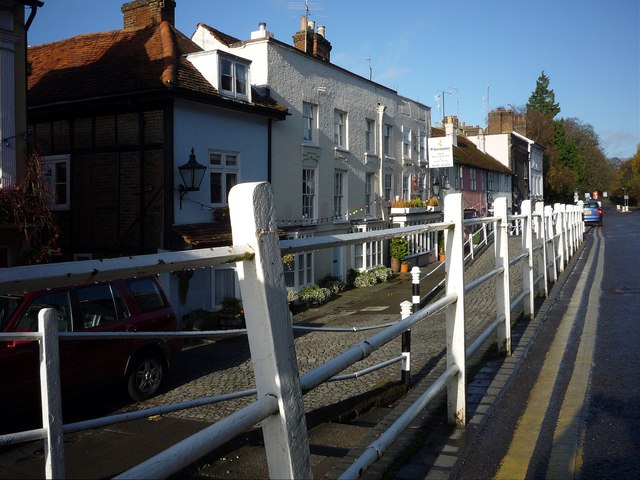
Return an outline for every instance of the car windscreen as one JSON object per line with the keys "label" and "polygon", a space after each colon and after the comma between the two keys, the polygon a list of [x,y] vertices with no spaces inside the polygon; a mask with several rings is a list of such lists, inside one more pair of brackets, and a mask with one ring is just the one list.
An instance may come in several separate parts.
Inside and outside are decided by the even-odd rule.
{"label": "car windscreen", "polygon": [[599,208],[599,206],[598,202],[594,201],[588,201],[590,202],[585,202],[584,207],[585,208]]}
{"label": "car windscreen", "polygon": [[23,298],[22,296],[14,295],[0,295],[0,331],[5,331],[10,319],[12,314],[20,304]]}

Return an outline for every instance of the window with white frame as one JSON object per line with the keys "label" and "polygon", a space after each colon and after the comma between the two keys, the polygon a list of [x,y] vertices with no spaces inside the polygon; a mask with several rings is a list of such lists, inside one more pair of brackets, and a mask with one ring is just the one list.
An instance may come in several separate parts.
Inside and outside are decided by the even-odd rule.
{"label": "window with white frame", "polygon": [[334,142],[335,146],[342,148],[347,148],[347,115],[344,111],[336,110],[334,112]]}
{"label": "window with white frame", "polygon": [[477,172],[476,168],[470,168],[470,190],[473,191],[477,191]]}
{"label": "window with white frame", "polygon": [[384,197],[385,201],[391,201],[393,193],[393,171],[389,169],[389,170],[385,171],[384,178]]}
{"label": "window with white frame", "polygon": [[410,200],[411,198],[411,194],[410,196],[411,190],[411,179],[412,175],[409,173],[404,172],[402,178],[402,199],[406,200]]}
{"label": "window with white frame", "polygon": [[402,140],[403,138],[402,147],[403,159],[410,159],[412,156],[412,136],[411,129],[404,126],[402,128]]}
{"label": "window with white frame", "polygon": [[373,192],[374,177],[374,173],[366,173],[365,180],[365,215],[371,215],[372,210]]}
{"label": "window with white frame", "polygon": [[213,289],[214,305],[220,305],[224,297],[237,297],[237,274],[235,268],[230,268],[218,267],[213,270]]}
{"label": "window with white frame", "polygon": [[[314,256],[313,252],[299,252],[294,254],[290,262],[285,262],[283,267],[284,269],[285,284],[290,287],[297,289],[297,290],[307,285],[313,284],[313,266]],[[304,234],[294,233],[287,236],[287,239],[309,238],[314,236],[311,234]]]}
{"label": "window with white frame", "polygon": [[371,119],[366,119],[365,132],[365,150],[367,153],[374,154],[376,153],[376,145],[375,138],[376,140],[375,127],[375,121]]}
{"label": "window with white frame", "polygon": [[[356,270],[363,271],[370,269],[383,263],[382,255],[383,251],[382,245],[382,241],[374,241],[353,245],[353,265]],[[362,232],[379,230],[383,228],[382,226],[371,226],[361,225],[354,228],[356,232]]]}
{"label": "window with white frame", "polygon": [[317,136],[317,105],[311,104],[313,103],[303,102],[303,140],[306,142],[317,143],[316,134]]}
{"label": "window with white frame", "polygon": [[341,220],[343,216],[343,188],[344,178],[345,172],[341,171],[335,171],[334,176],[334,212],[333,214],[335,219]]}
{"label": "window with white frame", "polygon": [[54,210],[68,210],[70,207],[70,155],[67,154],[63,155],[44,156],[43,163],[45,180],[48,184],[51,192],[51,208]]}
{"label": "window with white frame", "polygon": [[383,124],[383,154],[386,156],[391,156],[392,154],[391,150],[392,132],[392,126],[388,124]]}
{"label": "window with white frame", "polygon": [[427,140],[426,136],[426,132],[420,128],[419,133],[419,161],[424,162],[428,161],[427,160],[426,147]]}
{"label": "window with white frame", "polygon": [[315,202],[316,198],[315,175],[316,171],[312,168],[304,168],[302,172],[302,216],[306,219],[315,219]]}
{"label": "window with white frame", "polygon": [[458,166],[456,172],[457,172],[456,181],[456,189],[460,191],[464,189],[463,174],[463,168],[462,166]]}
{"label": "window with white frame", "polygon": [[237,59],[233,59],[225,57],[219,57],[219,70],[220,74],[219,83],[219,89],[221,94],[243,99],[248,99],[249,85],[249,67],[248,63],[241,62]]}
{"label": "window with white frame", "polygon": [[229,152],[209,150],[209,170],[210,192],[210,203],[222,205],[227,204],[229,192],[238,182],[239,174],[239,155],[235,152]]}

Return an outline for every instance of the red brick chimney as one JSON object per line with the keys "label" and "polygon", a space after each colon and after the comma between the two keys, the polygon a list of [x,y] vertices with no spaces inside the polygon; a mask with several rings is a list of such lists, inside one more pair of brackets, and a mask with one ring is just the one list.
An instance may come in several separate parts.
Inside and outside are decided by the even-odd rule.
{"label": "red brick chimney", "polygon": [[325,37],[325,26],[318,26],[317,33],[315,30],[315,22],[311,21],[307,22],[307,18],[303,16],[301,19],[301,28],[293,35],[293,40],[295,48],[326,62],[330,62],[330,52],[332,48],[331,43]]}
{"label": "red brick chimney", "polygon": [[163,21],[168,21],[171,25],[175,25],[175,8],[176,4],[175,0],[136,0],[122,5],[121,9],[124,19],[124,30],[129,31],[141,29],[151,26],[158,25]]}

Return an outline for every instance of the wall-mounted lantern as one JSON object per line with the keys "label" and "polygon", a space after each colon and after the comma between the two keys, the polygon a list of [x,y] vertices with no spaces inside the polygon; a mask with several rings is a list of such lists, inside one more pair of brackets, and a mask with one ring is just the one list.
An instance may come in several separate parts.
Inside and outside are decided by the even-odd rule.
{"label": "wall-mounted lantern", "polygon": [[198,191],[200,190],[200,186],[207,168],[207,167],[197,162],[193,147],[189,156],[189,160],[184,164],[178,167],[179,172],[182,179],[182,184],[180,184],[178,188],[180,199],[180,209],[182,209],[182,201],[187,192]]}

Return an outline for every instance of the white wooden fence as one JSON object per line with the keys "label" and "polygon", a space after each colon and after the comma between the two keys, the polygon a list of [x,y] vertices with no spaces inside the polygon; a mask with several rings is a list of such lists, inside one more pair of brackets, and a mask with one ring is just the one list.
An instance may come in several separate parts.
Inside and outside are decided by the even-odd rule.
{"label": "white wooden fence", "polygon": [[[234,246],[124,258],[0,269],[0,291],[9,293],[55,286],[84,284],[111,279],[198,268],[233,262],[237,262],[248,336],[256,382],[256,399],[253,403],[122,474],[117,478],[164,478],[179,471],[242,432],[261,422],[270,476],[274,478],[312,478],[310,454],[303,404],[303,394],[325,382],[436,312],[446,310],[446,372],[343,474],[343,478],[356,478],[381,456],[402,431],[440,391],[447,389],[448,421],[462,427],[466,422],[465,395],[466,358],[475,352],[486,339],[495,334],[499,350],[508,356],[511,350],[511,310],[519,309],[529,316],[534,315],[534,299],[537,294],[546,295],[547,289],[581,245],[584,231],[580,207],[557,205],[553,207],[523,202],[521,215],[508,215],[505,198],[496,200],[494,216],[464,220],[462,194],[449,194],[444,201],[444,222],[368,232],[291,240],[279,242],[272,191],[268,182],[239,184],[230,191],[230,208]],[[291,317],[288,305],[282,262],[282,254],[351,245],[441,230],[445,232],[446,274],[444,295],[438,300],[394,323],[302,376],[298,375]],[[197,401],[163,407],[70,425],[61,425],[60,386],[57,358],[58,337],[79,336],[110,338],[128,336],[153,336],[159,333],[121,333],[90,335],[75,333],[58,333],[51,308],[39,312],[39,332],[0,334],[0,340],[30,339],[40,342],[43,428],[0,436],[0,445],[45,438],[46,478],[65,477],[63,434],[81,429],[199,405]],[[495,269],[466,284],[464,276],[464,226],[494,224]],[[465,345],[464,305],[466,293],[488,281],[496,282],[496,316],[490,326],[469,346]],[[509,258],[507,231],[515,221],[522,228],[523,254]],[[523,270],[523,290],[512,300],[509,293],[509,269],[520,263]],[[192,336],[183,332],[163,332],[161,336]]]}

